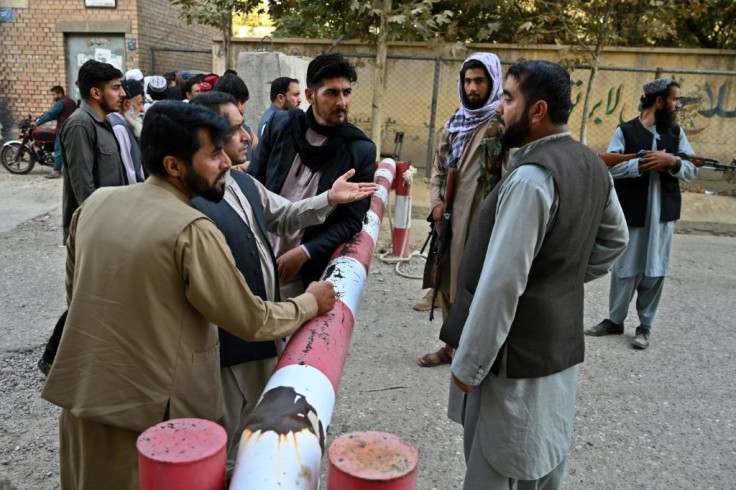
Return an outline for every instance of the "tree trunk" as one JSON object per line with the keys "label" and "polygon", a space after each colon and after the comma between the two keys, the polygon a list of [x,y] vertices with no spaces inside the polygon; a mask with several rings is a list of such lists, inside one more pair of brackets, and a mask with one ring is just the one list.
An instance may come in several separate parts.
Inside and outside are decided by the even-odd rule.
{"label": "tree trunk", "polygon": [[386,80],[386,65],[388,37],[386,20],[392,8],[392,0],[374,0],[376,5],[380,2],[381,16],[380,14],[379,32],[377,41],[373,85],[372,111],[371,114],[371,137],[376,145],[376,156],[380,161],[381,146],[382,140],[383,106],[384,92]]}
{"label": "tree trunk", "polygon": [[231,10],[226,22],[222,29],[223,39],[223,44],[222,54],[224,61],[224,66],[225,70],[230,69],[230,47],[232,36],[232,20],[233,14],[232,10]]}
{"label": "tree trunk", "polygon": [[587,130],[589,116],[588,114],[591,96],[598,70],[602,49],[606,39],[606,35],[611,11],[613,2],[608,2],[606,10],[597,42],[594,55],[591,64],[591,71],[586,90],[582,112],[582,117],[580,135],[579,141],[583,144],[586,144]]}

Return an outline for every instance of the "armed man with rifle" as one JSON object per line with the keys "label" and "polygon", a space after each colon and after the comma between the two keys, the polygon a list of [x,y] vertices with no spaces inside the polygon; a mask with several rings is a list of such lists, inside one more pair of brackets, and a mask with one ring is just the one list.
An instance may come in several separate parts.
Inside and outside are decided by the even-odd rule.
{"label": "armed man with rifle", "polygon": [[663,290],[664,279],[668,272],[675,221],[680,218],[681,200],[679,181],[692,181],[697,174],[696,164],[688,159],[694,152],[682,128],[676,124],[676,115],[681,106],[679,85],[669,78],[660,78],[644,85],[641,100],[642,112],[640,116],[617,127],[607,152],[623,154],[619,164],[609,156],[601,156],[608,164],[626,220],[630,237],[627,249],[612,269],[609,297],[609,317],[596,325],[585,329],[585,334],[598,336],[624,333],[624,323],[632,297],[637,293],[636,308],[640,323],[631,342],[635,348],[644,349],[649,346],[649,338]]}
{"label": "armed man with rifle", "polygon": [[[430,182],[430,197],[432,212],[429,220],[434,222],[431,249],[424,273],[424,288],[433,287],[430,320],[435,307],[439,302],[445,319],[456,293],[457,271],[469,231],[470,220],[479,203],[501,177],[502,148],[499,139],[499,118],[495,111],[502,94],[502,73],[500,61],[496,55],[489,53],[473,53],[465,61],[459,73],[459,98],[461,106],[450,118],[444,127],[439,145],[435,154]],[[422,356],[418,361],[420,366],[430,367],[451,362],[453,349],[446,345],[436,351]]]}

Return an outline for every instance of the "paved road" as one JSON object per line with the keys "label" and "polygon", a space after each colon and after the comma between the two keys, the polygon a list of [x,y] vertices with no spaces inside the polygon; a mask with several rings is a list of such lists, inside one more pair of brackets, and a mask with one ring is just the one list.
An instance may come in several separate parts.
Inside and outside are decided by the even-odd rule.
{"label": "paved road", "polygon": [[62,185],[61,179],[46,179],[42,177],[49,172],[49,167],[43,167],[37,166],[30,174],[22,175],[9,174],[4,168],[0,167],[0,233],[10,231],[22,222],[61,207]]}

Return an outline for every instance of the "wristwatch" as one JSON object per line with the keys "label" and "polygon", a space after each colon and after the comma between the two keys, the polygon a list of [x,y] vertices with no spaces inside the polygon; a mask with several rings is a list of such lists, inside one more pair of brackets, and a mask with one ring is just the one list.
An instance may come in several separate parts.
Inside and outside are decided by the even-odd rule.
{"label": "wristwatch", "polygon": [[673,173],[676,173],[680,171],[682,163],[682,161],[680,157],[677,157],[676,160],[676,166],[673,170]]}

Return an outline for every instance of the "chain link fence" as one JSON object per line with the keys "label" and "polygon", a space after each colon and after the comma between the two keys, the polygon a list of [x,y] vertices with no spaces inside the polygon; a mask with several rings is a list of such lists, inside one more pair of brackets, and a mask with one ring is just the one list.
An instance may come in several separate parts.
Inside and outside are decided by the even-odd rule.
{"label": "chain link fence", "polygon": [[[727,71],[685,70],[646,68],[599,67],[589,102],[585,143],[597,152],[605,151],[618,125],[639,115],[640,109],[639,102],[644,84],[658,77],[671,77],[681,85],[683,107],[678,116],[678,123],[683,126],[696,153],[728,164],[736,155],[736,91],[733,86],[736,72]],[[428,168],[436,142],[446,121],[458,107],[458,75],[464,58],[438,58],[388,55],[387,76],[383,114],[382,154],[393,154],[396,133],[405,133],[400,158],[419,167]],[[352,122],[369,134],[370,128],[374,59],[372,54],[356,53],[343,53],[358,69],[358,81],[354,88],[350,114]],[[574,137],[580,141],[585,95],[590,75],[590,68],[582,66],[571,69],[573,107],[570,119],[570,128]],[[513,62],[502,62],[504,70]]]}

